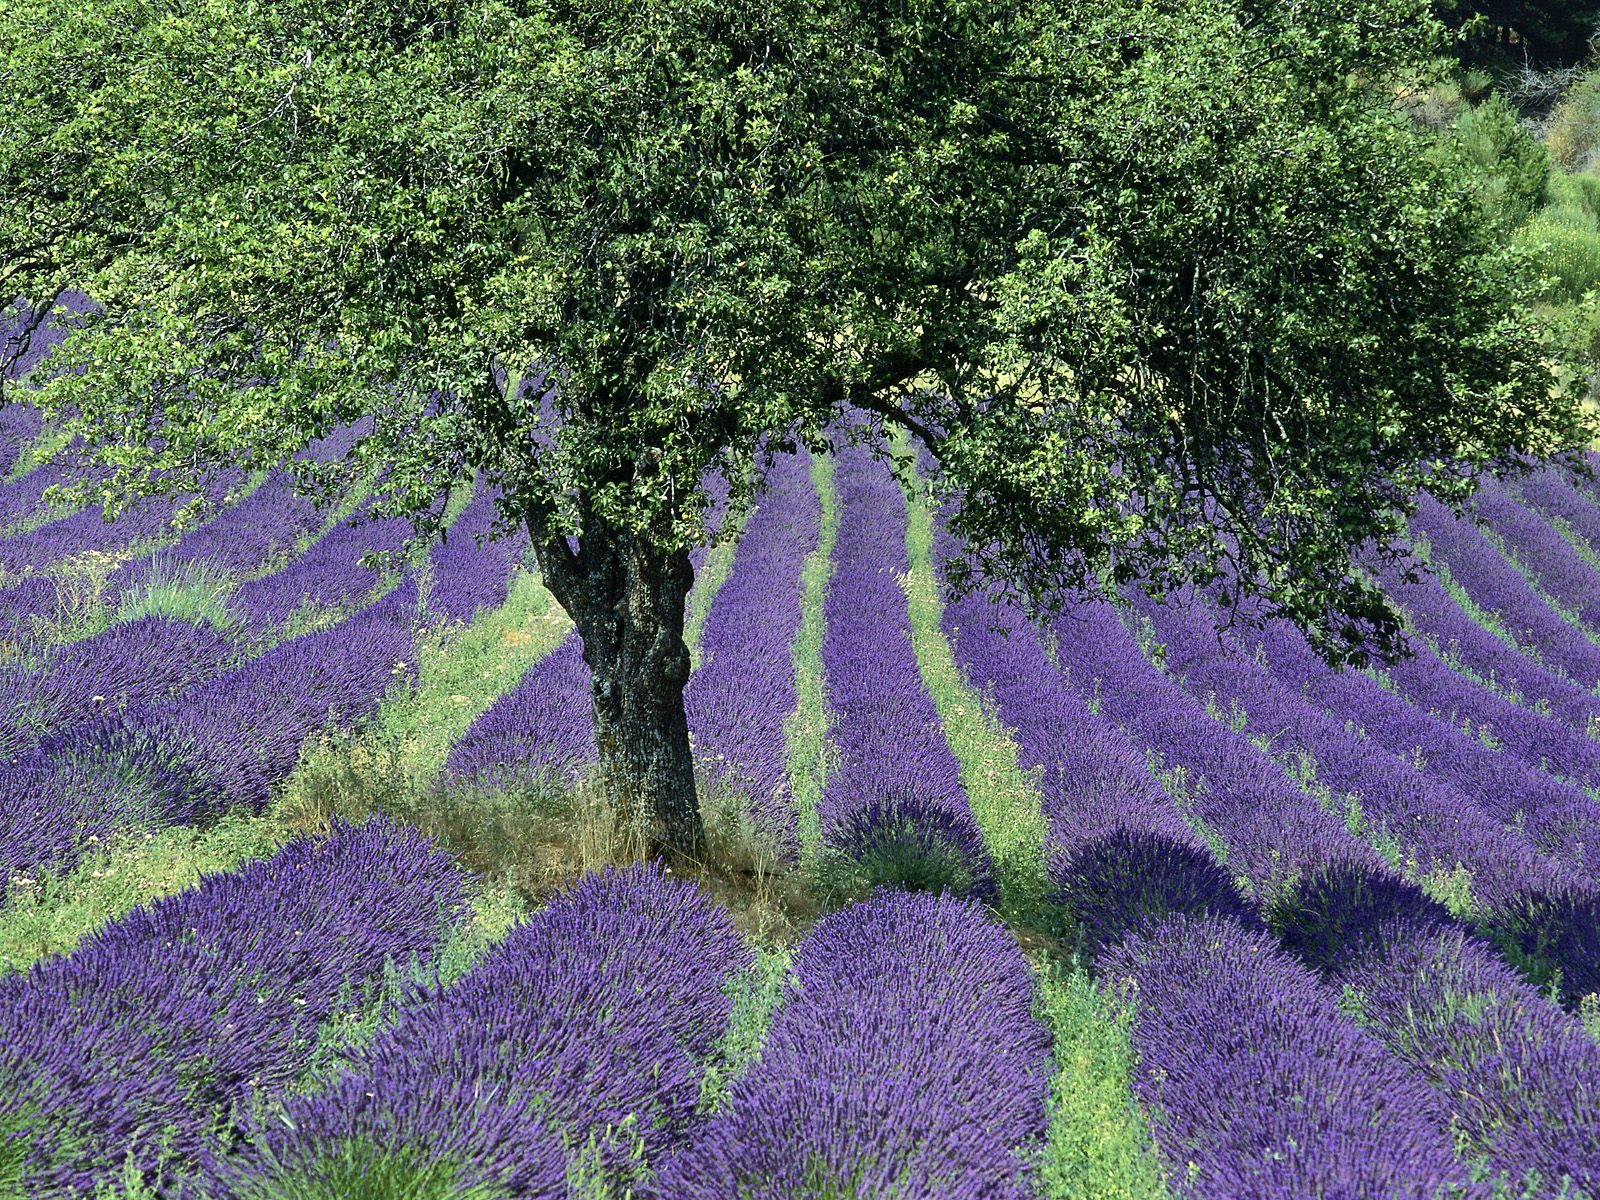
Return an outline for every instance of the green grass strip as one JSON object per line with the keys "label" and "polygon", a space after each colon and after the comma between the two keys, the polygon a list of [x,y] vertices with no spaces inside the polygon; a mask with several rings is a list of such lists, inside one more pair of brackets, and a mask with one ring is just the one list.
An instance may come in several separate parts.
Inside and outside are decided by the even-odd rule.
{"label": "green grass strip", "polygon": [[834,459],[819,455],[813,458],[811,473],[822,511],[818,546],[808,555],[801,572],[802,618],[792,651],[798,700],[796,709],[785,725],[789,778],[796,808],[797,834],[803,866],[813,863],[822,849],[818,808],[826,772],[828,716],[826,709],[821,650],[825,630],[823,604],[833,567],[832,560],[840,519]]}
{"label": "green grass strip", "polygon": [[395,747],[408,774],[420,782],[429,782],[441,771],[451,746],[495,699],[513,688],[532,665],[558,646],[570,631],[570,622],[535,574],[518,570],[513,576],[507,600],[498,608],[480,615],[466,627],[439,634],[424,633],[418,643],[418,680],[410,693],[384,702],[372,726],[372,739]]}
{"label": "green grass strip", "polygon": [[70,952],[84,936],[140,905],[192,886],[203,874],[232,870],[244,862],[270,855],[292,831],[269,815],[255,816],[242,812],[230,813],[205,828],[182,826],[146,833],[125,835],[100,845],[66,873],[38,872],[13,880],[0,915],[0,975],[24,969],[43,958]]}
{"label": "green grass strip", "polygon": [[702,1078],[699,1106],[701,1114],[710,1115],[726,1107],[731,1097],[731,1088],[747,1071],[758,1056],[779,1003],[794,955],[793,947],[777,945],[758,949],[756,961],[751,968],[728,981],[735,1002],[729,1028],[719,1043],[716,1054]]}
{"label": "green grass strip", "polygon": [[1029,922],[1041,916],[1048,885],[1045,866],[1045,842],[1048,831],[1038,790],[1020,766],[1017,746],[985,697],[972,687],[957,664],[951,647],[942,630],[943,606],[932,562],[933,523],[930,511],[920,503],[909,504],[907,542],[910,570],[904,582],[910,609],[911,638],[923,680],[934,701],[948,743],[957,760],[970,807],[994,864],[1001,895],[1000,906],[1009,918]]}
{"label": "green grass strip", "polygon": [[5,479],[12,481],[21,479],[68,445],[69,439],[60,425],[47,421],[42,424],[40,429],[21,449]]}
{"label": "green grass strip", "polygon": [[1540,511],[1539,515],[1545,517],[1555,529],[1589,565],[1600,572],[1600,554],[1571,524],[1566,518],[1558,515],[1551,515]]}
{"label": "green grass strip", "polygon": [[711,547],[697,575],[687,601],[685,639],[690,651],[692,668],[699,667],[701,659],[700,648],[706,622],[716,595],[728,578],[732,568],[737,546],[737,530],[731,536]]}
{"label": "green grass strip", "polygon": [[1054,1069],[1049,1100],[1048,1131],[1038,1167],[1039,1194],[1046,1200],[1157,1200],[1168,1195],[1146,1120],[1131,1094],[1134,1053],[1131,1044],[1132,1010],[1115,1011],[1085,971],[1047,963],[1036,973],[1036,1013],[1054,1035]]}

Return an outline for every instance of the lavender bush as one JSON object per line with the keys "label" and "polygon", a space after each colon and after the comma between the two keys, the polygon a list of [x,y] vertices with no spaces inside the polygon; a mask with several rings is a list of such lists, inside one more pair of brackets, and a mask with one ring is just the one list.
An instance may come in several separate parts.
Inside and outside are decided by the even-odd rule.
{"label": "lavender bush", "polygon": [[646,1194],[664,1200],[921,1200],[995,1200],[1028,1197],[1026,1152],[1043,1135],[1049,1071],[1048,1036],[1032,1014],[1030,973],[1011,935],[969,900],[885,891],[824,918],[798,948],[792,979],[758,1062],[733,1089],[730,1104],[684,1151],[664,1164]]}
{"label": "lavender bush", "polygon": [[732,1013],[727,981],[754,960],[723,908],[654,864],[591,875],[517,929],[458,984],[425,998],[359,1054],[353,1074],[322,1094],[295,1098],[255,1122],[252,1144],[212,1163],[207,1191],[220,1199],[326,1186],[329,1154],[349,1145],[364,1149],[367,1171],[405,1151],[455,1165],[454,1188],[492,1187],[497,1195],[565,1200],[569,1170],[621,1184],[660,1156],[683,1146],[694,1127],[700,1075]]}
{"label": "lavender bush", "polygon": [[[1017,742],[1020,765],[1036,772],[1050,835],[1054,903],[1065,916],[1065,926],[1090,958],[1130,932],[1173,913],[1217,913],[1251,923],[1255,918],[1228,875],[1151,774],[1146,756],[1132,738],[1099,714],[1060,677],[1034,627],[1015,605],[996,603],[975,592],[946,606],[942,626],[968,679],[986,694]],[[946,535],[938,542],[941,558],[951,557],[955,548]]]}
{"label": "lavender bush", "polygon": [[29,1197],[71,1197],[121,1179],[126,1164],[154,1179],[195,1161],[213,1138],[230,1138],[251,1095],[270,1094],[294,1080],[317,1043],[317,1026],[343,1002],[378,984],[386,963],[429,957],[464,906],[463,878],[448,858],[415,833],[375,821],[360,828],[340,827],[326,841],[296,840],[275,855],[133,912],[89,937],[72,953],[0,983],[0,1167],[9,1160]]}

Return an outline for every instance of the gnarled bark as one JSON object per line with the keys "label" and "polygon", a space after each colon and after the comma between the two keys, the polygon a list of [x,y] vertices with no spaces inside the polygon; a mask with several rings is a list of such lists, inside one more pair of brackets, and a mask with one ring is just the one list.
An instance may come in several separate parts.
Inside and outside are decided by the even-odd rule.
{"label": "gnarled bark", "polygon": [[592,674],[592,694],[601,783],[632,830],[648,846],[698,856],[704,845],[683,696],[691,662],[684,638],[685,603],[694,577],[686,550],[665,551],[649,537],[596,520],[588,521],[578,550],[572,550],[565,539],[536,539],[537,554],[548,586],[576,624]]}

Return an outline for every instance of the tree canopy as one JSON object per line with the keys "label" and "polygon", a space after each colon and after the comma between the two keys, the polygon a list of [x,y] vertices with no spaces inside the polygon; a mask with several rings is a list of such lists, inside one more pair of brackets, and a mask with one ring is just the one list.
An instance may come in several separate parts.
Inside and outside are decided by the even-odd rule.
{"label": "tree canopy", "polygon": [[1393,648],[1398,620],[1351,555],[1395,542],[1417,489],[1461,498],[1474,472],[1512,451],[1544,456],[1588,437],[1574,397],[1551,370],[1559,351],[1530,315],[1521,272],[1465,181],[1393,104],[1440,46],[1426,0],[1049,0],[1023,5],[995,0],[482,0],[351,3],[143,0],[0,4],[0,283],[41,313],[64,287],[82,287],[100,306],[63,345],[38,395],[117,468],[110,492],[167,487],[205,460],[276,464],[334,426],[371,418],[351,460],[319,469],[368,473],[382,512],[413,514],[426,533],[447,489],[479,476],[500,487],[506,520],[528,526],[546,581],[577,622],[594,675],[603,766],[622,789],[648,795],[676,845],[699,837],[680,730],[686,548],[707,536],[705,480],[722,473],[737,507],[759,490],[764,454],[888,426],[922,439],[977,579],[1043,601],[1108,581],[1223,579],[1310,628],[1330,654]]}

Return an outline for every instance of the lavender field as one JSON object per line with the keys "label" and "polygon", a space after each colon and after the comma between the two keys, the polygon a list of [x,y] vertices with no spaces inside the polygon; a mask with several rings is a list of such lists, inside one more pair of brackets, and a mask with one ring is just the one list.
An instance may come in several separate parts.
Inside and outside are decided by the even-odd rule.
{"label": "lavender field", "polygon": [[[26,406],[0,409],[0,858],[0,1196],[730,1198],[1600,1196],[1600,484],[1552,468],[1491,483],[1468,519],[1424,503],[1412,539],[1431,574],[1383,580],[1409,616],[1413,655],[1386,669],[1332,671],[1291,625],[1225,623],[1207,599],[1081,603],[1050,624],[977,596],[946,602],[940,569],[960,548],[867,447],[779,461],[761,501],[696,561],[687,710],[702,782],[724,851],[701,875],[574,850],[596,744],[581,646],[512,537],[491,541],[492,493],[457,497],[445,541],[407,552],[408,525],[316,510],[283,474],[221,473],[180,525],[180,497],[107,521],[40,501],[74,466],[36,453],[50,433]],[[361,565],[366,548],[401,552],[389,570]]]}

